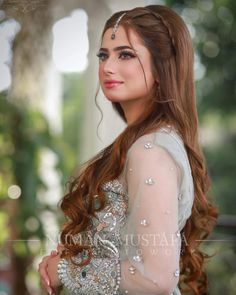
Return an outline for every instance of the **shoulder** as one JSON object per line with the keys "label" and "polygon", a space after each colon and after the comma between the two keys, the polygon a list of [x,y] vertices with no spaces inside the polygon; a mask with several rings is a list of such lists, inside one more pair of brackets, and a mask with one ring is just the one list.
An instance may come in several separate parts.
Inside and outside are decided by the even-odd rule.
{"label": "shoulder", "polygon": [[180,219],[179,223],[181,229],[186,220],[190,215],[194,197],[194,188],[191,168],[187,152],[181,136],[174,128],[168,126],[164,128],[161,128],[152,133],[143,135],[134,142],[129,149],[127,155],[127,168],[136,165],[139,169],[155,163],[156,170],[160,168],[160,164],[163,167],[167,167],[174,164],[177,168],[179,181],[178,180],[180,193],[179,198]]}
{"label": "shoulder", "polygon": [[[188,160],[188,157],[181,137],[175,129],[168,125],[167,127],[159,129],[151,133],[144,135],[140,137],[132,144],[127,153],[127,158],[133,158],[138,160],[142,160],[144,156],[147,157],[154,154],[159,157],[165,157],[166,159],[171,157],[175,162],[180,156],[183,163],[183,159]],[[151,152],[149,153],[144,153],[145,149]]]}
{"label": "shoulder", "polygon": [[136,166],[137,165],[141,166],[142,164],[146,166],[149,164],[153,164],[156,163],[157,168],[161,166],[174,164],[174,160],[170,153],[155,141],[159,131],[151,133],[147,134],[146,134],[137,139],[131,146],[128,151],[127,156],[127,161],[128,159],[129,163],[133,163],[136,162]]}

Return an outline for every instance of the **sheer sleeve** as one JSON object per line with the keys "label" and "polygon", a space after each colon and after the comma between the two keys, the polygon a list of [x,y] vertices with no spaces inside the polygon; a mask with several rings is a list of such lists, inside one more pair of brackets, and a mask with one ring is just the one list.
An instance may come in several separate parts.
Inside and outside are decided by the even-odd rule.
{"label": "sheer sleeve", "polygon": [[181,171],[179,167],[171,155],[162,147],[153,143],[140,141],[134,145],[129,152],[126,170],[126,177],[129,200],[129,211],[126,225],[123,230],[123,242],[121,272],[121,286],[122,294],[160,294],[171,294],[177,286],[179,274],[179,267],[180,245],[181,240],[178,225],[178,197],[180,189]]}

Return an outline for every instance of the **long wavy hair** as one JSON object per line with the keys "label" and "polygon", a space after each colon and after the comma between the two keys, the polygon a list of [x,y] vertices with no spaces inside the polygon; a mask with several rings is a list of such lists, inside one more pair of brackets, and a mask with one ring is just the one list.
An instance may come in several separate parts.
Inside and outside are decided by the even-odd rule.
{"label": "long wavy hair", "polygon": [[[119,24],[124,27],[129,40],[130,29],[135,31],[151,54],[153,75],[157,78],[153,97],[140,117],[134,122],[128,125],[122,133],[108,146],[101,151],[94,157],[82,165],[75,179],[70,182],[69,190],[61,202],[61,208],[67,218],[61,233],[61,241],[65,247],[64,257],[72,257],[85,249],[89,253],[88,258],[81,265],[85,265],[91,261],[91,246],[82,241],[75,243],[68,241],[68,238],[89,229],[92,225],[91,220],[96,217],[96,213],[106,206],[106,196],[101,187],[106,182],[115,179],[121,174],[125,164],[127,151],[130,147],[140,136],[157,130],[161,127],[170,124],[176,128],[181,136],[185,146],[190,164],[194,183],[194,201],[191,215],[187,221],[182,233],[187,242],[182,245],[182,253],[180,261],[180,288],[182,292],[191,292],[197,295],[205,293],[208,289],[208,281],[204,266],[205,260],[210,257],[200,249],[200,244],[212,231],[216,222],[217,214],[216,208],[206,195],[210,185],[210,181],[203,154],[198,142],[198,122],[193,71],[193,51],[191,38],[188,30],[184,22],[179,15],[169,8],[161,5],[153,5],[145,7],[138,7],[128,11],[122,11],[115,13],[106,23],[102,35],[103,36],[107,29],[113,27],[120,15],[126,12]],[[114,108],[123,120],[127,123],[122,107],[118,102],[111,102]],[[95,206],[95,199],[99,201],[100,207]]]}

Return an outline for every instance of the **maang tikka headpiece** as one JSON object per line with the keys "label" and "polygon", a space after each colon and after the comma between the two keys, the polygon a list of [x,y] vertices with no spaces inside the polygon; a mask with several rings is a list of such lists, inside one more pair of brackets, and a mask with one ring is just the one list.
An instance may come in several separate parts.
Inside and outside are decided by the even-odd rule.
{"label": "maang tikka headpiece", "polygon": [[119,24],[119,23],[122,18],[126,13],[126,12],[122,14],[117,20],[113,28],[112,35],[111,34],[111,39],[115,39],[115,34],[118,28]]}

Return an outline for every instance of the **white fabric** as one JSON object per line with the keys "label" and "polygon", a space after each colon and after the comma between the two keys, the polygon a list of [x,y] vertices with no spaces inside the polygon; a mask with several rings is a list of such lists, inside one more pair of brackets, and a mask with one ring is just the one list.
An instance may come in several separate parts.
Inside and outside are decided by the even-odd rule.
{"label": "white fabric", "polygon": [[[157,132],[145,135],[141,137],[132,145],[127,154],[126,165],[124,170],[119,180],[126,187],[129,199],[127,221],[121,235],[123,243],[121,251],[121,283],[120,288],[121,294],[143,295],[172,294],[180,294],[177,286],[179,278],[177,272],[179,269],[179,265],[181,242],[181,237],[179,233],[183,228],[191,212],[194,197],[191,171],[186,151],[179,135],[172,128],[163,128]],[[130,267],[135,268],[130,270]]]}

